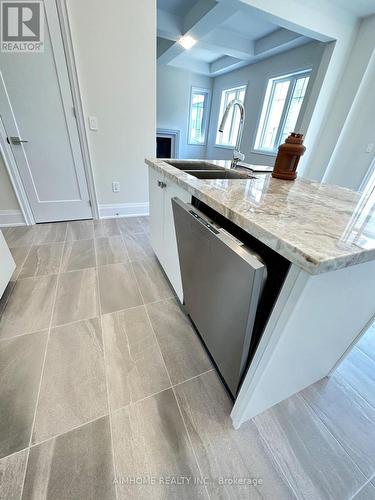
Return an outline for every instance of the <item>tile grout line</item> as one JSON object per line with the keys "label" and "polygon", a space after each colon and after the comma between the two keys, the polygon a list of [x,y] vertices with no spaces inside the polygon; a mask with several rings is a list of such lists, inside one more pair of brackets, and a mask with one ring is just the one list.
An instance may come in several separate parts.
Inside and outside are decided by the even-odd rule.
{"label": "tile grout line", "polygon": [[[375,364],[375,360],[364,351],[356,344],[354,345],[354,349],[355,349],[359,350],[362,354],[366,356],[371,362]],[[375,331],[374,334],[375,336]]]}
{"label": "tile grout line", "polygon": [[337,373],[352,390],[367,404],[374,410],[375,410],[375,406],[369,401],[365,398],[365,396],[360,393],[359,390],[356,389],[344,375],[338,372]]}
{"label": "tile grout line", "polygon": [[109,414],[108,412],[101,415],[90,420],[86,421],[63,432],[54,435],[42,440],[30,445],[30,449],[34,448],[38,446],[47,442],[70,433],[70,432],[75,431],[79,429],[96,421],[106,417],[110,415]]}
{"label": "tile grout line", "polygon": [[[156,333],[154,329],[146,306],[144,306],[149,323],[154,335],[163,363],[169,380],[172,387],[171,388],[182,420],[183,424],[190,446],[199,472],[202,479],[204,477],[200,466],[198,460],[195,450],[193,446],[189,432],[178,401],[175,390],[173,386],[171,378],[161,349]],[[210,500],[210,497],[206,483],[204,486],[208,499]],[[137,284],[143,301],[144,301],[137,279],[136,280]]]}
{"label": "tile grout line", "polygon": [[[98,269],[97,262],[97,251],[95,241],[94,242],[94,249],[96,268],[95,267],[97,288],[98,300],[100,319],[99,318],[101,331],[103,346],[103,352],[104,372],[106,389],[107,405],[109,422],[110,434],[110,440],[112,459],[113,480],[115,481],[117,476],[117,470],[115,458],[114,445],[112,423],[112,415],[109,392],[109,386],[107,365],[106,352],[106,343],[104,337],[103,321],[103,317],[101,305],[100,292],[100,282]],[[115,483],[114,487],[116,500],[118,499],[117,485]],[[117,228],[117,221],[116,226]]]}
{"label": "tile grout line", "polygon": [[[178,401],[166,363],[157,337],[156,333],[152,324],[146,304],[144,302],[144,298],[139,285],[133,266],[131,262],[131,266],[135,280],[137,284],[139,292],[141,296],[149,323],[155,338],[155,340],[159,350],[171,387],[174,396],[183,424],[187,437],[201,478],[203,478],[202,470],[199,464],[198,459],[193,446],[190,435]],[[206,484],[204,486],[208,499],[210,500],[210,496]],[[169,298],[165,300],[170,300]]]}
{"label": "tile grout line", "polygon": [[[148,302],[146,304],[142,304],[135,306],[131,306],[131,307],[114,311],[111,313],[104,313],[109,314],[125,312],[130,310],[135,309],[143,305],[146,306],[155,304],[169,300],[173,299],[175,297],[168,297],[170,298],[160,299],[156,301]],[[58,328],[68,326],[84,321],[97,318],[102,314],[100,314],[78,320],[72,321],[67,323],[63,323],[54,325],[54,328]],[[43,331],[44,330],[35,330],[28,332],[21,333],[13,336],[8,337],[0,338],[0,343],[3,341],[10,340],[27,335],[31,335]],[[127,263],[118,263],[121,264],[132,264],[129,262]],[[57,274],[50,276],[59,276]],[[64,275],[65,273],[59,273]],[[30,279],[29,277],[24,279]],[[95,268],[89,268],[92,269],[97,269]],[[103,266],[98,266],[101,267]],[[4,307],[5,309],[5,304]]]}
{"label": "tile grout line", "polygon": [[[23,478],[20,499],[23,495],[24,487],[28,465],[30,455],[31,445],[33,436],[40,396],[41,390],[45,367],[47,355],[48,348],[51,332],[54,312],[57,298],[58,289],[60,273],[57,276],[56,281],[53,301],[52,305],[49,325],[45,349],[42,366],[37,395],[35,406],[34,414],[31,428],[30,437]],[[60,271],[62,263],[63,255],[65,247],[65,243],[67,235],[67,224],[66,226],[65,233],[65,237],[62,254],[61,252],[59,271]]]}
{"label": "tile grout line", "polygon": [[351,496],[349,500],[355,500],[355,498],[368,484],[372,484],[372,481],[375,477],[375,472],[359,489],[355,492],[353,496]]}
{"label": "tile grout line", "polygon": [[[123,409],[126,408],[132,404],[135,405],[146,400],[158,395],[166,391],[174,388],[185,383],[200,377],[212,371],[214,371],[214,368],[211,369],[206,371],[173,385],[169,385],[169,386],[164,388],[159,391],[155,392],[137,400],[133,400],[127,404],[117,408],[112,412],[114,413]],[[139,306],[137,307],[141,307],[143,306]],[[115,314],[117,313],[113,313],[111,314]],[[159,351],[159,347],[158,345],[158,349]]]}
{"label": "tile grout line", "polygon": [[308,407],[313,413],[321,423],[326,430],[330,435],[338,444],[340,447],[349,458],[350,460],[364,477],[367,481],[367,478],[365,474],[361,469],[354,459],[345,448],[341,442],[331,431],[328,427],[327,425],[322,419],[317,412],[302,393],[302,391],[296,394],[298,394]]}

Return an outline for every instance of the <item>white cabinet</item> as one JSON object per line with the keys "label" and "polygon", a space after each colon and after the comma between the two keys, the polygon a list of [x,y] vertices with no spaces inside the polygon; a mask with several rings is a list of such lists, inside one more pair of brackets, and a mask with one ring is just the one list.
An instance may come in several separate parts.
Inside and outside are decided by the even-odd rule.
{"label": "white cabinet", "polygon": [[183,297],[182,286],[176,238],[171,198],[178,197],[182,202],[191,203],[191,194],[152,168],[150,166],[149,171],[149,186],[151,243],[154,251],[177,295],[182,303]]}
{"label": "white cabinet", "polygon": [[4,291],[10,280],[14,270],[16,266],[12,256],[4,238],[1,229],[0,232],[0,298]]}

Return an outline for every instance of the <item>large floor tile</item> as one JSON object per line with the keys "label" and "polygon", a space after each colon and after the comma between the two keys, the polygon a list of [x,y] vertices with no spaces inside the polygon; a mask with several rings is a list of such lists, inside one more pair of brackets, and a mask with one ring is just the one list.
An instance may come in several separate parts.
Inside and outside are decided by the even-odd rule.
{"label": "large floor tile", "polygon": [[[209,482],[208,487],[211,498],[220,499],[276,499],[281,500],[295,498],[294,494],[280,472],[269,449],[260,437],[254,424],[250,422],[244,425],[238,431],[234,430],[229,416],[232,408],[232,404],[216,373],[212,371],[180,385],[175,388],[178,401],[203,475],[207,477]],[[222,484],[224,478],[254,478],[254,484]]]}
{"label": "large floor tile", "polygon": [[56,276],[47,276],[45,277],[29,278],[17,282],[14,287],[0,320],[0,338],[5,338],[36,331],[44,329],[49,327],[51,317],[56,284]]}
{"label": "large floor tile", "polygon": [[360,350],[355,347],[338,367],[336,372],[339,374],[370,404],[375,408],[375,362]]}
{"label": "large floor tile", "polygon": [[94,239],[94,225],[93,220],[83,220],[81,221],[73,221],[68,223],[67,232],[67,238],[66,236],[67,241],[74,241],[88,239]]}
{"label": "large floor tile", "polygon": [[368,404],[357,392],[338,375],[334,375],[329,378],[312,385],[302,392],[303,397],[318,415],[333,435],[341,444],[366,476],[370,478],[375,472],[375,439],[368,439],[375,431],[375,409]]}
{"label": "large floor tile", "polygon": [[64,243],[55,243],[51,244],[48,244],[33,246],[30,251],[18,277],[20,279],[59,273],[62,253],[64,245]]}
{"label": "large floor tile", "polygon": [[102,316],[103,334],[106,352],[106,360],[107,378],[109,386],[109,396],[112,409],[116,409],[168,388],[170,383],[162,357],[144,307],[142,306],[127,310]]}
{"label": "large floor tile", "polygon": [[148,305],[147,309],[149,313],[152,325],[154,329],[159,342],[166,365],[173,384],[179,383],[204,372],[212,368],[211,363],[197,335],[191,325],[188,319],[181,310],[174,299],[168,300]]}
{"label": "large floor tile", "polygon": [[0,438],[0,458],[28,447],[31,433],[43,362],[47,337],[47,332],[39,332],[28,335],[24,335],[15,339],[0,341],[0,348]]}
{"label": "large floor tile", "polygon": [[145,303],[153,302],[169,298],[173,296],[173,292],[169,284],[162,271],[160,266],[155,257],[133,262],[133,266],[136,277]]}
{"label": "large floor tile", "polygon": [[366,479],[350,457],[306,403],[301,395],[295,395],[253,419],[260,434],[271,450],[286,478],[300,498],[307,498],[316,500],[337,499],[349,500],[361,486]]}
{"label": "large floor tile", "polygon": [[[119,499],[183,499],[190,500],[200,498],[206,498],[204,487],[194,484],[194,478],[200,478],[199,471],[195,459],[173,392],[171,389],[115,412],[112,419],[112,427]],[[163,484],[163,478],[180,478],[190,478],[190,484]],[[139,486],[126,483],[126,479],[144,478],[145,484]],[[155,484],[147,484],[148,478],[155,478]]]}
{"label": "large floor tile", "polygon": [[357,347],[368,356],[375,361],[375,326],[372,326],[362,337],[359,342],[358,341]]}
{"label": "large floor tile", "polygon": [[145,231],[144,226],[141,221],[138,217],[127,217],[125,218],[121,218],[117,219],[118,226],[120,230],[123,235],[132,234],[136,234],[141,233]]}
{"label": "large floor tile", "polygon": [[67,229],[67,222],[57,222],[55,223],[40,224],[36,225],[36,236],[34,242],[35,245],[49,243],[57,242],[61,242],[65,241]]}
{"label": "large floor tile", "polygon": [[135,279],[132,270],[131,264],[115,264],[113,265],[102,266],[98,268],[100,295],[101,310],[102,314],[108,313],[137,306],[142,304],[142,299]]}
{"label": "large floor tile", "polygon": [[145,233],[149,234],[150,230],[149,216],[140,216],[142,217],[137,217],[137,218],[140,223],[142,227],[145,232]]}
{"label": "large floor tile", "polygon": [[94,228],[95,238],[109,237],[121,235],[120,234],[116,219],[106,219],[104,220],[95,220],[94,223]]}
{"label": "large floor tile", "polygon": [[58,500],[81,500],[85,499],[96,500],[115,500],[114,480],[109,421],[108,417],[104,417],[77,429],[57,437],[31,448],[26,474],[22,498],[26,500],[33,499]]}
{"label": "large floor tile", "polygon": [[0,462],[0,499],[9,500],[19,500],[22,490],[25,469],[27,457],[27,449],[7,457],[3,458]]}
{"label": "large floor tile", "polygon": [[53,326],[56,326],[72,322],[99,316],[99,311],[98,290],[96,269],[91,268],[82,270],[69,272],[61,274],[59,280],[56,301],[53,318]]}
{"label": "large floor tile", "polygon": [[370,482],[369,482],[354,496],[352,500],[374,500],[375,498],[375,489],[374,485]]}
{"label": "large floor tile", "polygon": [[138,260],[142,260],[154,257],[154,253],[150,243],[148,235],[144,233],[137,234],[129,234],[124,236],[124,240],[126,245],[130,260],[133,262]]}
{"label": "large floor tile", "polygon": [[30,246],[33,244],[36,234],[36,225],[32,226],[24,226],[14,227],[8,228],[8,231],[3,235],[9,247],[10,248],[22,246]]}
{"label": "large floor tile", "polygon": [[88,320],[52,329],[49,342],[36,417],[33,436],[33,443],[40,442],[51,437],[68,431],[78,426],[102,416],[108,412],[105,379],[104,365],[103,342],[99,318]]}
{"label": "large floor tile", "polygon": [[95,251],[94,245],[94,241],[92,238],[91,240],[87,240],[71,241],[65,243],[64,253],[62,263],[62,271],[70,271],[84,269],[96,266]]}
{"label": "large floor tile", "polygon": [[17,279],[28,254],[31,249],[30,245],[25,247],[14,247],[10,249],[11,253],[16,265],[16,268],[11,278],[11,280],[15,280]]}
{"label": "large floor tile", "polygon": [[129,257],[122,236],[114,236],[107,238],[98,238],[95,240],[97,263],[98,266],[120,263],[129,262]]}

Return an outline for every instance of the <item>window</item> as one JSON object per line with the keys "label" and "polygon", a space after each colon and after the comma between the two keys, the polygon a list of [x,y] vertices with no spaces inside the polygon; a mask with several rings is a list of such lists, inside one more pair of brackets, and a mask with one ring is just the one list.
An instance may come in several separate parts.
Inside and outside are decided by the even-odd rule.
{"label": "window", "polygon": [[[217,132],[216,139],[216,145],[227,147],[234,147],[236,141],[240,120],[240,112],[237,105],[236,107],[232,108],[229,115],[222,133]],[[219,119],[218,124],[218,128],[224,113],[227,106],[232,100],[237,99],[244,103],[246,91],[246,86],[242,86],[236,88],[224,90],[222,92]]]}
{"label": "window", "polygon": [[308,84],[311,70],[291,75],[270,79],[268,84],[254,147],[257,151],[276,153],[278,147],[294,129],[296,125]]}
{"label": "window", "polygon": [[188,143],[201,145],[205,144],[207,127],[208,122],[209,102],[210,92],[209,90],[192,87],[191,96],[189,122]]}

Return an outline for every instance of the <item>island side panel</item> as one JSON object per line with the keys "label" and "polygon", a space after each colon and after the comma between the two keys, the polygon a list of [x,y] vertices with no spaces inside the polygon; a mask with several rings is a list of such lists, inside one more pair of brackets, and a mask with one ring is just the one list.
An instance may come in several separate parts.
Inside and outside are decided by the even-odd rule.
{"label": "island side panel", "polygon": [[234,427],[238,429],[241,424],[324,377],[329,374],[339,361],[351,348],[356,340],[371,323],[375,316],[375,262],[373,261],[324,274],[312,276],[296,267],[292,266],[240,390],[231,414]]}
{"label": "island side panel", "polygon": [[1,230],[0,228],[0,299],[3,294],[5,289],[9,282],[14,271],[16,266],[10,251],[7,245]]}

